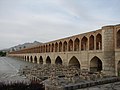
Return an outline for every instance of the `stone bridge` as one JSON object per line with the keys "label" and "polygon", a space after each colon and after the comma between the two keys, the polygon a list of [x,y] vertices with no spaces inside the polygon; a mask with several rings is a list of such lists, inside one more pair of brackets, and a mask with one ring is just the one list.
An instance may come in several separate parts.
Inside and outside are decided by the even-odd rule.
{"label": "stone bridge", "polygon": [[113,75],[111,76],[118,75],[119,75],[120,69],[120,25],[112,25],[110,26],[105,26],[98,30],[81,34],[76,35],[69,37],[60,39],[53,41],[47,42],[39,45],[35,47],[28,48],[17,51],[11,52],[7,56],[23,58],[22,59],[25,61],[40,64],[56,64],[69,65],[73,65],[78,67],[82,70],[95,71],[93,72],[100,71],[101,71],[108,75]]}

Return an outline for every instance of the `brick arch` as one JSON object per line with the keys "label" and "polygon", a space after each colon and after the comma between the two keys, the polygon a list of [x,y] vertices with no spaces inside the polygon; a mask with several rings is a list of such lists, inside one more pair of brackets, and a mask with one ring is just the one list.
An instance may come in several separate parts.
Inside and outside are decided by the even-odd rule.
{"label": "brick arch", "polygon": [[117,48],[120,48],[120,30],[118,30],[117,33],[117,40],[116,38],[117,42],[116,40],[117,44]]}
{"label": "brick arch", "polygon": [[62,52],[62,42],[60,40],[59,45],[59,52]]}
{"label": "brick arch", "polygon": [[117,75],[120,76],[120,59],[117,63]]}
{"label": "brick arch", "polygon": [[46,43],[45,52],[48,52],[48,45]]}
{"label": "brick arch", "polygon": [[89,38],[89,50],[94,50],[94,36],[92,34]]}
{"label": "brick arch", "polygon": [[96,50],[102,50],[102,36],[99,32],[96,36]]}
{"label": "brick arch", "polygon": [[73,51],[73,40],[71,38],[68,43],[68,51]]}
{"label": "brick arch", "polygon": [[54,52],[54,43],[52,43],[51,48],[51,52]]}
{"label": "brick arch", "polygon": [[43,57],[41,55],[39,58],[39,64],[43,64]]}
{"label": "brick arch", "polygon": [[29,63],[29,56],[27,56],[27,60]]}
{"label": "brick arch", "polygon": [[45,53],[45,44],[43,47],[43,53]]}
{"label": "brick arch", "polygon": [[61,66],[63,62],[60,56],[58,56],[55,61],[55,64],[61,64]]}
{"label": "brick arch", "polygon": [[74,42],[74,51],[79,51],[79,49],[80,41],[77,37]]}
{"label": "brick arch", "polygon": [[69,60],[68,65],[71,66],[75,66],[79,68],[80,68],[80,63],[78,59],[74,56]]}
{"label": "brick arch", "polygon": [[34,59],[34,63],[37,63],[37,56],[35,56]]}
{"label": "brick arch", "polygon": [[27,59],[25,55],[24,59],[26,62]]}
{"label": "brick arch", "polygon": [[66,52],[67,50],[67,41],[64,41],[63,46],[63,51]]}
{"label": "brick arch", "polygon": [[88,41],[87,37],[84,36],[81,40],[81,50],[83,51],[88,49]]}
{"label": "brick arch", "polygon": [[48,52],[51,52],[51,44],[49,44],[48,48]]}
{"label": "brick arch", "polygon": [[49,56],[47,56],[46,60],[46,64],[51,64],[51,60]]}
{"label": "brick arch", "polygon": [[41,48],[41,52],[44,53],[44,45],[42,45]]}
{"label": "brick arch", "polygon": [[55,46],[55,52],[58,52],[58,43],[56,41]]}
{"label": "brick arch", "polygon": [[33,58],[34,57],[30,56],[30,62],[33,62]]}
{"label": "brick arch", "polygon": [[40,53],[44,52],[42,50],[42,46],[40,46]]}
{"label": "brick arch", "polygon": [[95,72],[101,71],[103,68],[103,63],[101,59],[96,56],[94,56],[90,61],[90,71]]}

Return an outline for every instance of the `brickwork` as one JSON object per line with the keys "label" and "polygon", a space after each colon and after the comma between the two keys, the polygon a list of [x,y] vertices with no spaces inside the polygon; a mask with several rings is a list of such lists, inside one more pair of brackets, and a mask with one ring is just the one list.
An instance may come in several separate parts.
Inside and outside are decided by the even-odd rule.
{"label": "brickwork", "polygon": [[[45,43],[44,43],[39,46],[34,47],[21,50],[19,51],[11,52],[7,55],[10,56],[22,58],[26,61],[39,64],[47,64],[45,63],[53,64],[57,64],[59,63],[65,65],[78,65],[81,70],[84,69],[98,71],[100,70],[108,75],[118,75],[119,70],[120,52],[120,25],[115,25],[111,26],[105,26],[98,30],[90,32],[72,36],[70,37],[64,38],[57,40]],[[99,69],[100,67],[101,69],[101,70]]]}

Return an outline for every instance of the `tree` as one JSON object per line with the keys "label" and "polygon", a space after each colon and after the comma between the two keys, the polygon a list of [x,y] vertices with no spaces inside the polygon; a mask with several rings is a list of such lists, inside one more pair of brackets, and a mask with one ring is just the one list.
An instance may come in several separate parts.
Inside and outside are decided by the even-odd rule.
{"label": "tree", "polygon": [[0,55],[1,57],[6,56],[6,52],[0,51]]}

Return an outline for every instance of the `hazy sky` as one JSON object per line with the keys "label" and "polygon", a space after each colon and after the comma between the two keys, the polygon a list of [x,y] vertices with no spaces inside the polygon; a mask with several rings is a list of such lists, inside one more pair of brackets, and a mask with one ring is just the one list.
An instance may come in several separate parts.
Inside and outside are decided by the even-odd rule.
{"label": "hazy sky", "polygon": [[27,42],[39,41],[40,42],[46,42],[74,35],[95,30],[101,28],[102,26],[120,24],[120,0],[0,0],[0,49],[6,48]]}

